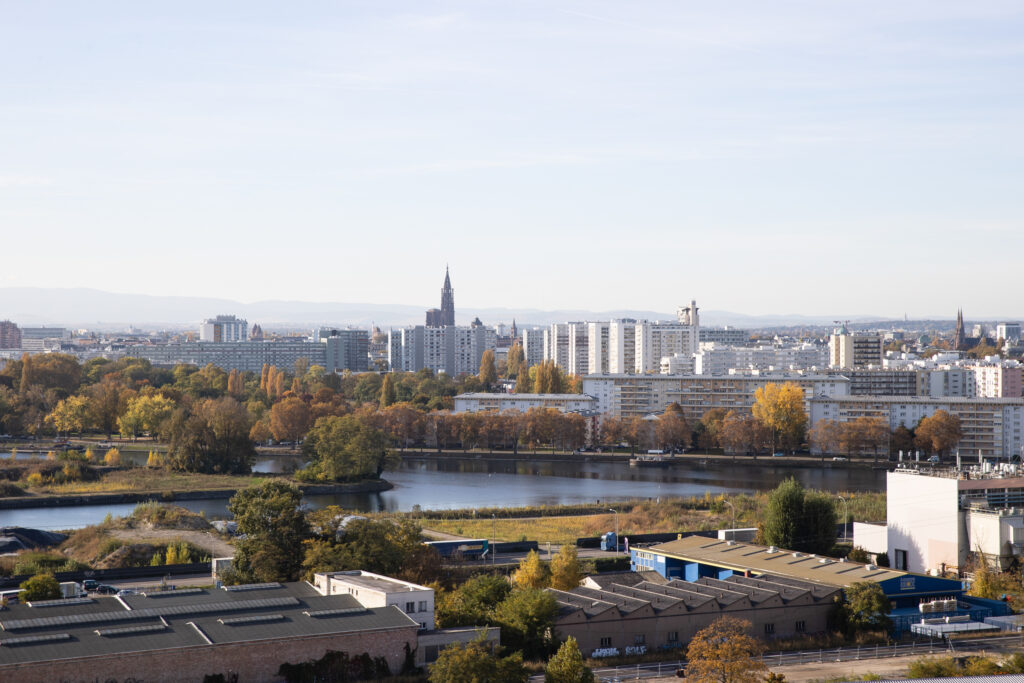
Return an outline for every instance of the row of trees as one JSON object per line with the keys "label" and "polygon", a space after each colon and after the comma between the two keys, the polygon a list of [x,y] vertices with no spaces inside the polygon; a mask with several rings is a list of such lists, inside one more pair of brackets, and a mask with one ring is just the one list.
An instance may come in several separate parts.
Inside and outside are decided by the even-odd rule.
{"label": "row of trees", "polygon": [[818,421],[808,434],[811,447],[823,453],[863,454],[870,453],[877,458],[880,452],[889,455],[902,451],[908,453],[916,449],[928,454],[947,455],[963,437],[960,418],[943,410],[939,410],[929,416],[922,418],[913,430],[901,425],[891,433],[885,420],[881,418],[863,417],[842,423],[825,419]]}

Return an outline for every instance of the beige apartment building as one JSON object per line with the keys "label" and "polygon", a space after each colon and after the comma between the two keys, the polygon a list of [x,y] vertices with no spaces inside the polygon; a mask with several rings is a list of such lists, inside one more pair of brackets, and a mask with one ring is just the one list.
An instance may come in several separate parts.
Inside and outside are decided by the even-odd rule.
{"label": "beige apartment building", "polygon": [[711,376],[686,375],[682,376],[654,375],[607,374],[603,375],[589,375],[583,378],[583,393],[593,397],[596,401],[595,409],[602,414],[617,417],[639,417],[664,410],[669,404],[676,402],[680,404],[687,420],[698,420],[711,408],[722,408],[728,410],[749,411],[753,405],[756,390],[765,384],[792,382],[804,389],[806,407],[814,396],[845,396],[849,394],[849,380],[842,376],[787,374]]}

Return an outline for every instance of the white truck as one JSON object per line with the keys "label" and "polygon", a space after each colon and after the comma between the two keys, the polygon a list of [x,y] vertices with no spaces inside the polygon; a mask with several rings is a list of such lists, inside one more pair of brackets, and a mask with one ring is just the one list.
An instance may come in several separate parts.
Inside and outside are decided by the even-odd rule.
{"label": "white truck", "polygon": [[71,581],[67,582],[61,582],[59,585],[62,598],[74,598],[86,596],[87,594],[85,590],[80,583]]}

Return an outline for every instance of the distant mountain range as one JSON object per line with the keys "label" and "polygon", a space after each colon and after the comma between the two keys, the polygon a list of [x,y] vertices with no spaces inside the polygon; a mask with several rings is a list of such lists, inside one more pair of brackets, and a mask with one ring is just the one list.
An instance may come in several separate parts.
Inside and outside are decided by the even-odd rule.
{"label": "distant mountain range", "polygon": [[[265,301],[246,303],[216,298],[120,294],[85,288],[54,289],[40,288],[0,288],[0,319],[9,319],[22,326],[51,325],[99,330],[123,330],[130,325],[145,329],[175,329],[195,326],[203,319],[220,314],[233,314],[266,328],[309,328],[321,325],[368,327],[375,324],[384,328],[423,323],[426,305],[288,301]],[[578,320],[605,320],[617,318],[631,318],[653,320],[674,320],[674,312],[635,310],[592,311],[584,310],[546,310],[522,308],[456,308],[456,323],[467,324],[478,316],[485,324],[511,323],[514,317],[520,327]],[[752,315],[713,310],[701,310],[701,326],[734,326],[748,328],[830,325],[837,316],[812,316],[793,314]],[[847,316],[849,320],[862,323],[884,320],[879,316]]]}

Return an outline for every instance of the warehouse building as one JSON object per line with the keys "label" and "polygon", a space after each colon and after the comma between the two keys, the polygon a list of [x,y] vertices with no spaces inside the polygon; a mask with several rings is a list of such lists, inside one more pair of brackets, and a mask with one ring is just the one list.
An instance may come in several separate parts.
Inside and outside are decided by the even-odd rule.
{"label": "warehouse building", "polygon": [[272,583],[209,589],[199,588],[114,597],[91,597],[10,605],[0,612],[0,679],[24,683],[82,679],[84,673],[91,680],[201,681],[208,674],[236,674],[241,681],[274,681],[281,664],[317,660],[330,650],[385,659],[392,673],[401,671],[407,651],[415,651],[420,625],[395,606],[365,607],[351,594],[322,595],[307,583]]}
{"label": "warehouse building", "polygon": [[936,602],[942,605],[941,616],[967,616],[976,621],[1008,613],[1005,603],[966,596],[961,581],[882,567],[753,544],[692,536],[645,548],[631,548],[631,566],[638,571],[653,571],[668,579],[698,582],[706,577],[723,581],[737,575],[763,578],[768,576],[814,583],[839,590],[859,582],[877,583],[890,602],[892,619],[897,633],[908,630],[912,624],[920,622],[925,614],[932,615]]}
{"label": "warehouse building", "polygon": [[704,577],[692,582],[676,579],[669,580],[655,572],[645,571],[588,577],[579,588],[568,591],[549,590],[559,606],[555,627],[560,637],[574,636],[585,656],[595,657],[644,654],[651,651],[681,649],[701,630],[723,615],[751,622],[751,635],[767,638],[791,637],[824,631],[827,627],[828,615],[841,589],[804,581],[769,575],[758,577],[734,575],[724,579]]}

